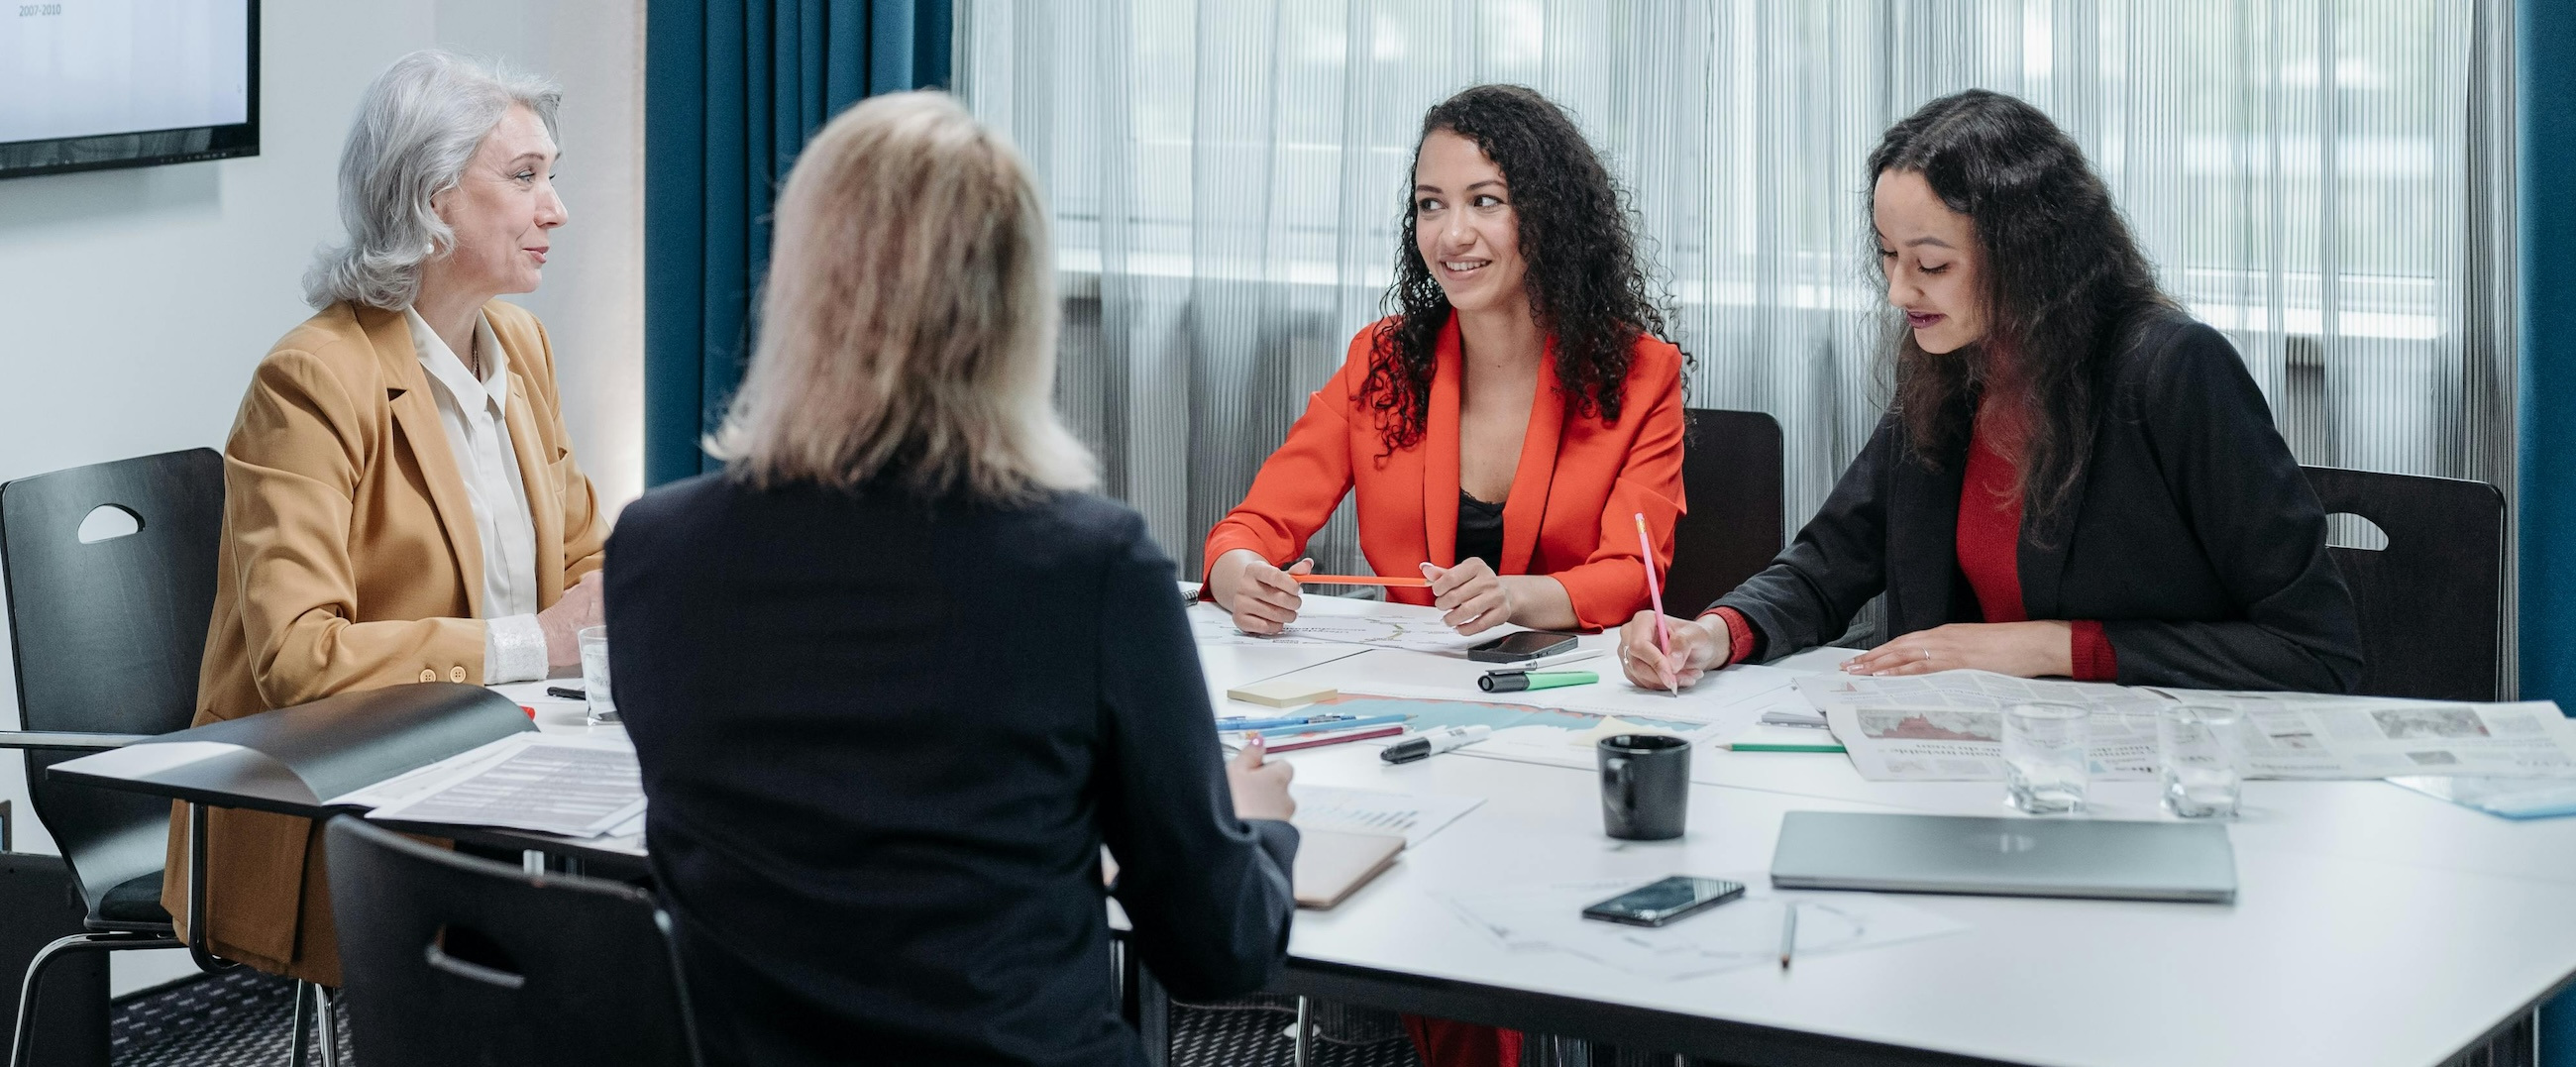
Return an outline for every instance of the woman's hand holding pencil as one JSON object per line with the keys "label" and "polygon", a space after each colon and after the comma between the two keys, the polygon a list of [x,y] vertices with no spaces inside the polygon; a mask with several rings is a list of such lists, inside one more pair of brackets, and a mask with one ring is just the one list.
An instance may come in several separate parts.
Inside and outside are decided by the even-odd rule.
{"label": "woman's hand holding pencil", "polygon": [[[1680,689],[1696,683],[1705,672],[1715,667],[1728,647],[1728,639],[1721,629],[1698,621],[1660,616],[1651,610],[1638,612],[1620,631],[1619,656],[1626,677],[1639,688]],[[1669,641],[1669,654],[1658,640],[1659,622]]]}
{"label": "woman's hand holding pencil", "polygon": [[1216,603],[1228,611],[1238,629],[1247,634],[1275,635],[1296,619],[1302,607],[1300,580],[1312,574],[1314,561],[1305,558],[1283,571],[1248,549],[1235,549],[1221,555],[1209,569],[1210,591]]}

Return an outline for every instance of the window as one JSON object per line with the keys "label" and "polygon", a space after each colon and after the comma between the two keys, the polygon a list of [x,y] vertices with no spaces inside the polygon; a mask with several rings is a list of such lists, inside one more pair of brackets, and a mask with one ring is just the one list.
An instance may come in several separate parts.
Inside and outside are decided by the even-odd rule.
{"label": "window", "polygon": [[[1420,114],[1459,86],[1499,80],[1533,85],[1570,109],[1630,190],[1650,252],[1672,284],[1675,340],[1697,356],[1690,404],[1769,411],[1787,431],[1790,523],[1805,520],[1879,417],[1886,322],[1868,273],[1863,162],[1885,127],[1929,98],[1974,85],[2018,94],[2048,111],[2086,147],[2178,299],[2233,337],[2302,462],[2479,478],[2512,490],[2509,16],[2497,0],[1771,0],[1422,2],[1418,0],[968,0],[960,5],[960,87],[977,113],[1010,133],[1038,167],[1055,205],[1068,315],[1059,396],[1104,455],[1111,490],[1144,511],[1163,544],[1185,563],[1343,355],[1351,333],[1379,315]],[[1356,565],[1347,515],[1318,540],[1319,563]]]}

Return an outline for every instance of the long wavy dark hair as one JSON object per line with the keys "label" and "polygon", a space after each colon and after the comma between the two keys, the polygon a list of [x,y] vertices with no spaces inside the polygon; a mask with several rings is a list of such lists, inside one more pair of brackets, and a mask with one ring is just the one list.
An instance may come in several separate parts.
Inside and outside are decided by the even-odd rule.
{"label": "long wavy dark hair", "polygon": [[1941,357],[1922,351],[1909,330],[1898,329],[1893,405],[1916,458],[1928,464],[1960,448],[1971,431],[1978,400],[1993,381],[2015,382],[2021,438],[2018,490],[2027,516],[2054,518],[2091,459],[2093,437],[2107,403],[2111,360],[2126,331],[2141,315],[2174,306],[2158,287],[2152,267],[2078,145],[2038,109],[2010,95],[1971,89],[1932,101],[1890,129],[1868,159],[1871,189],[1888,170],[1919,172],[1947,207],[1970,218],[1983,253],[1987,330],[1982,341]]}
{"label": "long wavy dark hair", "polygon": [[[1421,139],[1446,129],[1475,143],[1503,174],[1517,216],[1519,252],[1526,264],[1525,282],[1537,326],[1555,340],[1555,371],[1575,413],[1616,423],[1633,345],[1640,336],[1664,334],[1664,298],[1640,260],[1626,196],[1570,116],[1536,90],[1514,85],[1484,85],[1467,88],[1429,110],[1422,123]],[[1375,409],[1389,451],[1412,447],[1424,432],[1438,336],[1454,311],[1417,248],[1410,170],[1393,282],[1383,301],[1389,318],[1377,328],[1370,371],[1358,399]]]}

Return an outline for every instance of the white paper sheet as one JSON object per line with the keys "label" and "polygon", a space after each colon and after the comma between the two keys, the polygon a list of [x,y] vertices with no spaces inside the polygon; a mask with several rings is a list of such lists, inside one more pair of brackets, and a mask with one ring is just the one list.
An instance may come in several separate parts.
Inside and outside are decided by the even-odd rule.
{"label": "white paper sheet", "polygon": [[1514,952],[1562,952],[1645,977],[1679,980],[1755,965],[1777,966],[1785,907],[1798,907],[1795,957],[1810,957],[1857,951],[1962,931],[1968,926],[1884,895],[1863,893],[1775,894],[1767,888],[1765,873],[1716,874],[1748,885],[1745,897],[1653,929],[1581,918],[1583,907],[1638,887],[1639,881],[1586,881],[1450,896],[1444,898],[1460,919]]}
{"label": "white paper sheet", "polygon": [[620,739],[559,737],[518,733],[417,772],[340,799],[339,804],[382,800],[368,818],[454,825],[507,827],[590,839],[616,830],[642,813],[645,806],[634,749]]}
{"label": "white paper sheet", "polygon": [[1730,737],[1752,726],[1765,712],[1778,708],[1813,711],[1795,689],[1796,674],[1758,666],[1740,666],[1713,674],[1676,696],[1667,691],[1636,688],[1614,673],[1614,665],[1607,663],[1571,669],[1591,669],[1605,676],[1600,683],[1521,692],[1487,693],[1470,685],[1450,687],[1391,682],[1363,682],[1344,685],[1342,692],[1420,699],[1462,700],[1578,711],[1607,716],[1685,721],[1713,727],[1717,737]]}
{"label": "white paper sheet", "polygon": [[1300,617],[1275,636],[1246,635],[1234,626],[1231,616],[1211,604],[1193,604],[1189,610],[1194,640],[1201,645],[1281,645],[1320,644],[1361,645],[1464,657],[1466,648],[1527,628],[1508,624],[1470,636],[1460,635],[1443,621],[1441,611],[1424,606],[1307,594]]}
{"label": "white paper sheet", "polygon": [[1292,821],[1298,828],[1402,836],[1408,848],[1418,847],[1424,840],[1483,803],[1483,798],[1445,794],[1412,794],[1300,784],[1290,786],[1297,811]]}

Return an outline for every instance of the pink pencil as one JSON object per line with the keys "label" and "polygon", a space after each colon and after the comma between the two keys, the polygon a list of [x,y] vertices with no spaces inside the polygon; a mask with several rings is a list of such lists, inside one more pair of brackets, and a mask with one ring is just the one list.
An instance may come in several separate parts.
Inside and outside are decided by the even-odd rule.
{"label": "pink pencil", "polygon": [[1673,665],[1670,641],[1654,560],[1654,552],[1642,513],[1635,513],[1635,522],[1641,543],[1642,561],[1645,568],[1655,620],[1658,646],[1667,670],[1672,671],[1675,681],[1671,693],[1678,698],[1678,669]]}

